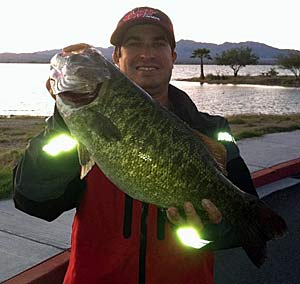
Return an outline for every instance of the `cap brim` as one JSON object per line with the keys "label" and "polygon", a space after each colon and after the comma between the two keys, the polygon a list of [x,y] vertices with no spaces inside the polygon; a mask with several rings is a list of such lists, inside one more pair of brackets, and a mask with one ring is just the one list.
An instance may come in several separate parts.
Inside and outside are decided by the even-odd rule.
{"label": "cap brim", "polygon": [[117,27],[116,29],[111,36],[110,42],[115,46],[121,46],[123,42],[123,39],[127,30],[133,26],[138,25],[145,24],[149,24],[157,26],[161,28],[165,33],[169,41],[172,48],[175,48],[175,41],[174,36],[170,35],[170,31],[160,23],[158,22],[154,22],[153,20],[144,18],[139,20],[131,21],[126,22],[128,23],[123,23],[121,27]]}

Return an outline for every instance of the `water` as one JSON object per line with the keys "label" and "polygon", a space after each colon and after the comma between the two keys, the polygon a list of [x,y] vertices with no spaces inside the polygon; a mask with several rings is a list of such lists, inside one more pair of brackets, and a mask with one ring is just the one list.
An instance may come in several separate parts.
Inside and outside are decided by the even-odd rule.
{"label": "water", "polygon": [[212,114],[218,114],[224,116],[236,114],[283,114],[300,113],[300,89],[292,88],[259,86],[239,85],[226,85],[208,84],[200,85],[200,83],[194,82],[195,83],[190,82],[187,84],[182,81],[177,81],[176,85],[187,92],[197,106],[197,109]]}
{"label": "water", "polygon": [[18,64],[12,63],[10,64],[0,63],[1,85],[0,108],[0,115],[49,115],[53,112],[54,102],[45,87],[45,83],[49,75],[49,64]]}
{"label": "water", "polygon": [[[179,78],[195,77],[199,75],[199,66],[195,65],[175,65],[171,83],[187,92],[196,104],[199,110],[213,114],[226,115],[246,113],[283,114],[300,113],[300,88],[271,87],[240,85],[219,85],[203,84],[190,82],[174,81],[174,79]],[[0,115],[51,115],[53,111],[54,101],[48,93],[45,87],[45,83],[49,73],[49,64],[8,64],[0,63],[1,85],[2,93],[0,97]],[[248,66],[241,70],[240,74],[258,75],[269,70],[270,66]],[[210,73],[215,74],[232,74],[229,67],[210,65],[206,65],[205,70],[206,74]],[[285,71],[278,69],[282,74],[286,74]]]}
{"label": "water", "polygon": [[[266,73],[273,67],[277,71],[279,75],[294,75],[290,71],[282,69],[276,66],[264,65],[250,65],[240,69],[238,75],[261,75],[262,73]],[[183,78],[199,77],[200,73],[200,65],[176,65],[174,69],[172,78],[176,79]],[[233,70],[229,66],[215,65],[204,65],[204,71],[205,75],[211,74],[218,75],[233,75]]]}

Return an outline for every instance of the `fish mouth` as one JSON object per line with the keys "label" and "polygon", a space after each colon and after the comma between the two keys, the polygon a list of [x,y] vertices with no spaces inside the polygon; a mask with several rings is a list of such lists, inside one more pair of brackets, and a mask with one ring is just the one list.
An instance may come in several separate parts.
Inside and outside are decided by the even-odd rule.
{"label": "fish mouth", "polygon": [[64,104],[77,108],[83,106],[90,104],[93,101],[97,98],[99,91],[102,85],[102,83],[99,83],[96,88],[93,92],[89,93],[75,93],[71,91],[66,91],[58,94],[58,95]]}

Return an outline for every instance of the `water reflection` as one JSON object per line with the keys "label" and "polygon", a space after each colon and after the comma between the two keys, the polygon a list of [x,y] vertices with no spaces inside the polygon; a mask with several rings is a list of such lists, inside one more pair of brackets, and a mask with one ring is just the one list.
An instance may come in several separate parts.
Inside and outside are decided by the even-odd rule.
{"label": "water reflection", "polygon": [[[212,85],[188,82],[172,81],[173,84],[184,90],[189,94],[196,104],[199,110],[215,114],[225,115],[245,113],[273,113],[277,114],[286,113],[300,113],[300,89],[293,88],[244,85]],[[6,64],[2,63],[0,66],[1,80],[0,115],[50,115],[53,113],[54,101],[48,93],[45,87],[45,82],[49,75],[49,66],[46,64]],[[179,77],[190,77],[199,75],[199,66],[195,65],[175,65],[172,78]],[[269,69],[271,66],[248,66],[242,69],[241,75],[245,72],[254,75]],[[204,70],[214,74],[226,72],[225,67],[212,65],[207,65]]]}
{"label": "water reflection", "polygon": [[172,84],[186,91],[195,103],[199,110],[213,114],[225,115],[254,113],[271,114],[283,114],[300,113],[300,88],[288,88],[276,86],[246,85],[237,85],[201,84],[198,82],[194,82],[172,81]]}
{"label": "water reflection", "polygon": [[[245,67],[240,69],[238,75],[249,75],[253,76],[268,72],[270,68],[274,68],[278,73],[278,75],[294,75],[288,70],[283,69],[278,66],[274,65],[248,65]],[[187,78],[195,77],[199,77],[200,72],[199,65],[175,65],[173,71],[172,79]],[[204,71],[205,75],[211,74],[216,75],[233,75],[233,70],[229,66],[217,65],[204,65]]]}

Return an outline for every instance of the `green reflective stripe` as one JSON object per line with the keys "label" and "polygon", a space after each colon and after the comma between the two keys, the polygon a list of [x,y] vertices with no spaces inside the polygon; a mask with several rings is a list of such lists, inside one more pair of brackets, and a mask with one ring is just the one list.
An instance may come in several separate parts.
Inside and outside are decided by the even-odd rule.
{"label": "green reflective stripe", "polygon": [[219,132],[217,136],[217,140],[224,145],[227,151],[227,162],[228,162],[236,158],[240,157],[239,150],[237,146],[236,142],[234,138],[229,132],[223,131],[224,132]]}
{"label": "green reflective stripe", "polygon": [[64,134],[61,134],[51,139],[48,144],[44,145],[42,149],[43,151],[52,156],[56,156],[62,153],[63,152],[67,152],[75,148],[77,144],[77,141],[68,135]]}
{"label": "green reflective stripe", "polygon": [[191,227],[181,227],[177,229],[176,233],[180,241],[186,246],[192,247],[198,249],[199,249],[211,242],[210,241],[202,239],[201,238],[197,230]]}
{"label": "green reflective stripe", "polygon": [[230,133],[226,132],[219,132],[218,135],[217,140],[220,141],[231,142],[236,143],[235,139],[234,138]]}

